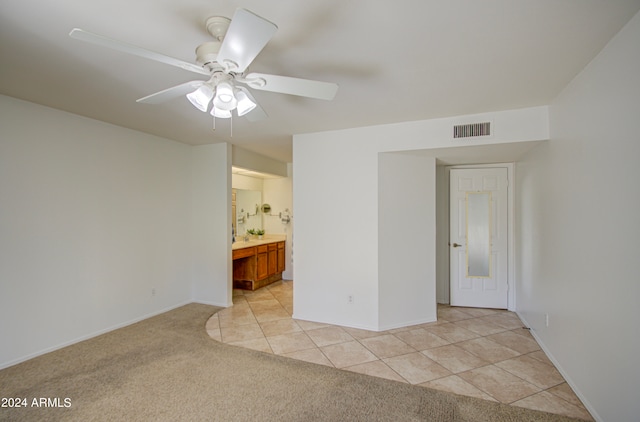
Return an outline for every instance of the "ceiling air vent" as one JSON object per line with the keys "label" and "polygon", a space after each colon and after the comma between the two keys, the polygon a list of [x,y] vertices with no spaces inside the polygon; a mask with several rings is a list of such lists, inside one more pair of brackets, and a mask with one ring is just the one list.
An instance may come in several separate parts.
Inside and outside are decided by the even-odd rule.
{"label": "ceiling air vent", "polygon": [[459,125],[455,125],[453,128],[453,138],[466,138],[473,137],[490,136],[490,122],[485,122],[483,123],[478,123]]}

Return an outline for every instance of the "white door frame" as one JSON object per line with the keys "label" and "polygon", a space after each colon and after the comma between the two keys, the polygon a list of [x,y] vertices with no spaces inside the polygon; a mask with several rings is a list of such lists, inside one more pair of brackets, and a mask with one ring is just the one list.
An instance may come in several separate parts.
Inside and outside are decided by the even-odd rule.
{"label": "white door frame", "polygon": [[[463,165],[445,166],[446,182],[449,187],[450,179],[450,169],[470,169],[493,168],[507,168],[508,180],[508,184],[507,188],[508,196],[507,204],[508,208],[508,221],[507,225],[508,235],[507,260],[508,270],[507,268],[508,286],[507,309],[510,311],[516,311],[515,270],[515,253],[514,218],[515,214],[514,209],[514,189],[515,167],[513,163],[497,163],[493,164]],[[447,289],[450,289],[450,274],[447,269],[448,276],[447,285]],[[449,212],[449,206],[450,200],[449,195],[447,192],[447,212]],[[450,250],[447,246],[447,258]],[[449,235],[448,231],[446,236],[448,240]],[[447,217],[447,223],[450,224],[450,222]]]}

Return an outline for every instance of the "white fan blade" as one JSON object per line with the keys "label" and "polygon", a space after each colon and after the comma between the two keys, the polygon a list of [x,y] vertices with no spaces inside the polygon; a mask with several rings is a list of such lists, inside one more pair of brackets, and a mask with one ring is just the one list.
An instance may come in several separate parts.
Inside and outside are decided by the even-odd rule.
{"label": "white fan blade", "polygon": [[245,115],[248,121],[254,122],[266,119],[268,117],[266,113],[260,106],[252,95],[249,90],[243,87],[238,87],[238,89],[242,90],[249,98],[252,101],[256,104],[255,108]]}
{"label": "white fan blade", "polygon": [[332,100],[337,93],[338,85],[334,83],[316,81],[290,77],[257,73],[252,73],[241,79],[237,79],[255,89],[307,97],[326,100]]}
{"label": "white fan blade", "polygon": [[226,70],[241,73],[245,70],[265,46],[275,33],[277,29],[276,25],[244,9],[237,9],[232,19],[217,56],[217,60]]}
{"label": "white fan blade", "polygon": [[78,28],[74,28],[69,34],[72,38],[91,43],[116,50],[148,59],[160,62],[174,66],[193,72],[209,76],[210,72],[199,66],[174,58],[158,53],[130,44],[88,32]]}
{"label": "white fan blade", "polygon": [[156,104],[161,103],[174,98],[185,95],[195,90],[204,84],[204,81],[190,81],[158,92],[136,100],[136,102],[150,104]]}

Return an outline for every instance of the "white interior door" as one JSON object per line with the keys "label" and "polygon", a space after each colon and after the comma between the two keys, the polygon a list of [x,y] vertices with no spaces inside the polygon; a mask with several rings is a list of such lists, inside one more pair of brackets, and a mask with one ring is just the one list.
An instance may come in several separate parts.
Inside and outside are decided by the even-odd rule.
{"label": "white interior door", "polygon": [[508,168],[481,168],[479,169],[451,169],[450,174],[450,302],[452,306],[461,306],[506,309],[508,303]]}

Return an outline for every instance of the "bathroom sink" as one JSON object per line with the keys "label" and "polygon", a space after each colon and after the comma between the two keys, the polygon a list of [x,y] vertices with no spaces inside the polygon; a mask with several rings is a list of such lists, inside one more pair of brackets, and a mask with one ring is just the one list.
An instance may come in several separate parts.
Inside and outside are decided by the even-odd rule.
{"label": "bathroom sink", "polygon": [[265,242],[262,240],[258,240],[252,239],[247,241],[241,240],[237,240],[232,244],[232,248],[236,249],[241,248],[255,246],[256,246],[261,244]]}

